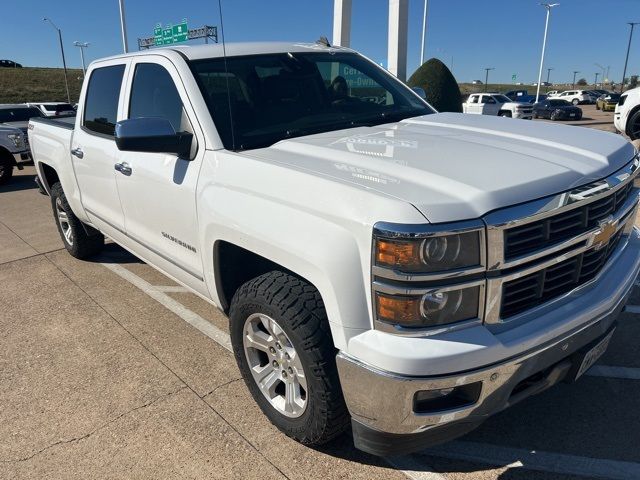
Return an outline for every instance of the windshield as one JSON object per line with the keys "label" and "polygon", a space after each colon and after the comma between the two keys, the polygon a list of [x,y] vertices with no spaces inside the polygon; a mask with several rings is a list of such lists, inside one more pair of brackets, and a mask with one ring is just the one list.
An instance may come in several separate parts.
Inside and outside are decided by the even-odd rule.
{"label": "windshield", "polygon": [[552,106],[556,107],[563,106],[569,106],[571,105],[568,101],[560,99],[556,99],[552,100],[549,100],[549,105]]}
{"label": "windshield", "polygon": [[31,118],[36,117],[43,117],[42,113],[36,108],[30,107],[19,107],[15,108],[0,108],[0,123],[11,122],[18,122],[27,121]]}
{"label": "windshield", "polygon": [[226,59],[220,58],[192,61],[191,65],[225,148],[231,150],[241,150],[265,147],[287,138],[360,126],[368,126],[398,121],[407,118],[436,112],[393,77],[358,54],[339,52],[298,52],[232,57]]}

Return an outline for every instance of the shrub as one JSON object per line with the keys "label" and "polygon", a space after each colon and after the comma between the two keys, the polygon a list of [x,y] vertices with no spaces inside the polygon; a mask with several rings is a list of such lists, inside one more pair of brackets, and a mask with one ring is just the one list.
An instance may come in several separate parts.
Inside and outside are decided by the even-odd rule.
{"label": "shrub", "polygon": [[426,93],[428,102],[440,112],[462,112],[462,108],[461,93],[457,82],[451,72],[443,62],[435,58],[431,58],[417,69],[411,76],[408,81],[409,86],[422,88]]}

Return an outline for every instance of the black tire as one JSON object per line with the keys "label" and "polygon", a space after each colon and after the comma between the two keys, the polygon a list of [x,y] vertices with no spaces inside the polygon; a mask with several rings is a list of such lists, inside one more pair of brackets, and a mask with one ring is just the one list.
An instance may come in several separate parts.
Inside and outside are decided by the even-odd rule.
{"label": "black tire", "polygon": [[0,152],[0,185],[3,185],[9,182],[13,176],[14,164],[13,158],[8,153],[4,152]]}
{"label": "black tire", "polygon": [[[63,243],[67,251],[74,257],[80,259],[87,259],[99,253],[102,249],[104,245],[104,236],[98,231],[79,220],[70,207],[60,183],[56,183],[51,186],[51,201],[54,218]],[[61,209],[66,215],[66,221],[69,230],[64,229],[63,224],[64,222],[60,220],[58,209]],[[69,238],[65,235],[65,231],[70,231]]]}
{"label": "black tire", "polygon": [[[343,433],[349,425],[350,417],[344,401],[335,360],[336,355],[323,302],[317,289],[305,281],[284,272],[273,271],[262,275],[242,285],[235,294],[231,303],[229,316],[231,340],[236,360],[248,389],[263,412],[276,427],[288,436],[305,445],[321,445]],[[296,419],[286,416],[275,408],[262,392],[251,372],[244,344],[244,337],[249,334],[247,325],[251,317],[258,313],[272,318],[285,333],[299,358],[303,368],[307,388],[305,397],[306,405],[303,412]],[[271,358],[265,358],[266,363],[271,363]]]}
{"label": "black tire", "polygon": [[557,116],[556,112],[552,112],[554,113],[551,113],[550,118],[551,121],[555,121],[558,120],[558,116]]}
{"label": "black tire", "polygon": [[627,122],[627,133],[631,140],[636,140],[640,138],[640,110],[635,111],[629,118]]}

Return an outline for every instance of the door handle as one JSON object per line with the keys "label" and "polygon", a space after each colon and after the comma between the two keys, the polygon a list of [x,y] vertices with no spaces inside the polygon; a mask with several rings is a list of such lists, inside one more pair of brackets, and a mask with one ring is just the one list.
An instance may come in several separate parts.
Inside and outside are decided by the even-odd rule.
{"label": "door handle", "polygon": [[73,149],[72,148],[70,153],[80,159],[84,158],[83,157],[83,152],[81,148],[79,147],[77,147]]}
{"label": "door handle", "polygon": [[113,168],[124,175],[129,176],[132,174],[132,170],[128,163],[124,162],[120,163],[116,163]]}

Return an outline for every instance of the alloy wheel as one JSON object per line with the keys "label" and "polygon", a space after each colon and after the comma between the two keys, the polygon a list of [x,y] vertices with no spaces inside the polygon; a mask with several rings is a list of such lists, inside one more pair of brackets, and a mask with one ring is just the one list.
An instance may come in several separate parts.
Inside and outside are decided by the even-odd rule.
{"label": "alloy wheel", "polygon": [[73,234],[71,226],[69,222],[68,215],[64,208],[60,197],[57,197],[55,203],[56,209],[56,213],[59,224],[64,237],[67,243],[72,246],[73,244]]}
{"label": "alloy wheel", "polygon": [[272,318],[264,314],[258,313],[249,316],[245,322],[243,333],[243,339],[244,353],[253,378],[262,394],[279,413],[291,418],[297,418],[303,414],[307,405],[307,381],[300,357],[289,338],[279,324]]}

